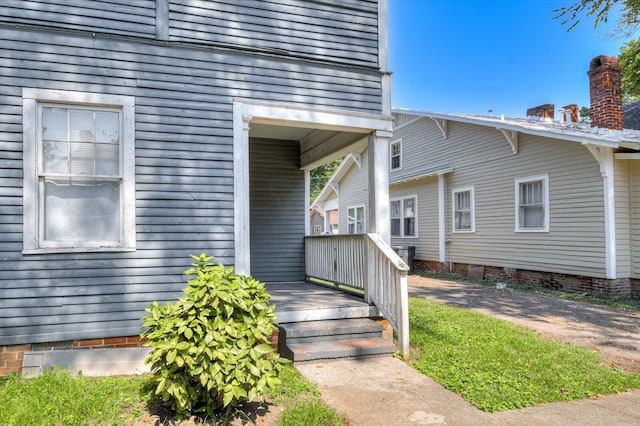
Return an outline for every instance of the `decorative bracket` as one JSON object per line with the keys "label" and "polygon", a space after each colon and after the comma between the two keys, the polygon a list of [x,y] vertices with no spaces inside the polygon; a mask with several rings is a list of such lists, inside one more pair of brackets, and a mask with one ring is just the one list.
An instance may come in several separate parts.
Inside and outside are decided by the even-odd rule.
{"label": "decorative bracket", "polygon": [[606,147],[589,144],[583,144],[596,160],[600,167],[601,177],[607,177],[612,170],[612,161],[613,157],[609,155],[611,149]]}
{"label": "decorative bracket", "polygon": [[359,170],[362,170],[361,161],[361,154],[351,154],[353,160],[357,166]]}
{"label": "decorative bracket", "polygon": [[444,139],[447,139],[448,135],[448,120],[444,119],[434,118],[430,118],[433,120],[440,130],[442,132]]}
{"label": "decorative bracket", "polygon": [[516,155],[518,152],[518,132],[516,131],[512,131],[498,128],[497,130],[499,130],[503,135],[511,146],[513,154]]}
{"label": "decorative bracket", "polygon": [[339,196],[339,184],[337,183],[330,183],[329,185],[335,193],[338,198]]}

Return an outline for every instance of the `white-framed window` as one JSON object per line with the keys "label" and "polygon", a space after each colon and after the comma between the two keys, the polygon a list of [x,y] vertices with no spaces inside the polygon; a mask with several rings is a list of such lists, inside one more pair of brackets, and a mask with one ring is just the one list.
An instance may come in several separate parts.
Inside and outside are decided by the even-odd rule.
{"label": "white-framed window", "polygon": [[360,234],[365,233],[365,206],[355,206],[347,208],[347,214],[348,234]]}
{"label": "white-framed window", "polygon": [[315,224],[313,228],[313,235],[320,235],[322,232],[322,226],[318,224]]}
{"label": "white-framed window", "polygon": [[402,168],[402,139],[390,142],[390,170],[397,170]]}
{"label": "white-framed window", "polygon": [[549,187],[548,183],[549,179],[548,174],[542,175],[515,179],[515,228],[516,232],[549,232]]}
{"label": "white-framed window", "polygon": [[453,232],[459,233],[468,232],[475,232],[475,212],[474,189],[473,187],[466,187],[452,190]]}
{"label": "white-framed window", "polygon": [[135,180],[134,119],[135,102],[132,96],[106,95],[93,93],[24,88],[23,93],[24,180],[24,196],[23,253],[83,251],[135,250]]}
{"label": "white-framed window", "polygon": [[391,236],[396,237],[417,237],[417,196],[414,195],[409,197],[394,199],[390,200],[391,233]]}

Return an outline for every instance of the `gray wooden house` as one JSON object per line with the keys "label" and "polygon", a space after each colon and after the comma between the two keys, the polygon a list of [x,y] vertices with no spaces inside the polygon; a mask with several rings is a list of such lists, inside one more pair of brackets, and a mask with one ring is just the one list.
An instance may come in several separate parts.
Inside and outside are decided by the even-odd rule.
{"label": "gray wooden house", "polygon": [[[555,120],[553,104],[529,109],[526,117],[521,119],[394,109],[394,136],[390,142],[389,165],[390,229],[392,246],[414,246],[417,271],[449,272],[497,281],[584,293],[611,298],[640,297],[640,131],[623,128],[619,68],[615,58],[597,57],[591,61],[589,70],[592,124],[578,123],[578,105],[566,105]],[[359,151],[364,161],[345,163],[349,168],[341,170],[341,178],[323,191],[316,204],[340,206],[340,233],[352,233],[353,215],[348,212],[366,204],[367,193],[368,153]]]}
{"label": "gray wooden house", "polygon": [[[43,1],[4,1],[0,7],[0,314],[0,347],[17,358],[0,365],[0,374],[18,369],[23,352],[60,348],[136,346],[144,309],[155,299],[161,302],[178,298],[187,280],[181,273],[189,264],[188,254],[206,252],[223,263],[266,282],[295,283],[303,294],[311,263],[321,269],[323,248],[306,238],[309,170],[364,144],[376,157],[370,177],[381,190],[371,196],[370,237],[384,253],[388,241],[387,148],[392,126],[386,47],[386,0],[163,0]],[[350,280],[364,292],[367,312],[371,312],[369,302],[385,305],[368,284],[375,281],[383,288],[389,281],[370,277]],[[319,307],[311,300],[298,315]],[[323,320],[336,310],[324,309],[325,315],[306,316]],[[374,261],[363,254],[364,270]]]}

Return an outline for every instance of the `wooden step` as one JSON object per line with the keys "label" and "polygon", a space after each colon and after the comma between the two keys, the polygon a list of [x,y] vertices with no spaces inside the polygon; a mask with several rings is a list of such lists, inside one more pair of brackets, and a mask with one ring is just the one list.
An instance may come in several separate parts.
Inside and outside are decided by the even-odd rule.
{"label": "wooden step", "polygon": [[391,355],[397,350],[394,344],[385,340],[381,337],[374,338],[370,337],[361,339],[328,340],[315,342],[287,344],[281,353],[284,357],[296,362],[314,361],[326,359],[349,358],[357,358],[384,355]]}
{"label": "wooden step", "polygon": [[394,344],[382,338],[382,325],[378,322],[368,318],[327,320],[282,324],[280,328],[279,341],[279,347],[281,355],[296,362],[353,357],[364,357],[394,354],[396,348]]}

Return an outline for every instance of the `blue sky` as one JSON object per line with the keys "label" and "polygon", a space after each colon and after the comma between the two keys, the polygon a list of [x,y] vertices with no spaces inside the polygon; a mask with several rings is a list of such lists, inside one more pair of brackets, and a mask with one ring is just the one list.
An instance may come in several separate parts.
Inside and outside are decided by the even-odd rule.
{"label": "blue sky", "polygon": [[593,20],[585,20],[569,33],[554,16],[553,9],[570,4],[574,1],[548,0],[388,0],[389,50],[389,67],[392,72],[392,106],[438,112],[485,114],[492,108],[494,116],[502,114],[508,117],[525,117],[527,108],[547,103],[555,104],[556,111],[565,105],[575,103],[581,106],[589,106],[589,90],[586,72],[593,57],[603,54],[617,57],[621,45],[628,39],[608,37],[616,22],[593,29]]}

